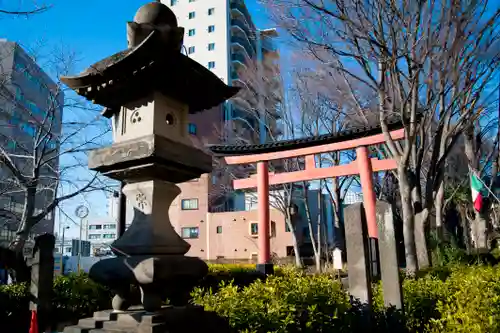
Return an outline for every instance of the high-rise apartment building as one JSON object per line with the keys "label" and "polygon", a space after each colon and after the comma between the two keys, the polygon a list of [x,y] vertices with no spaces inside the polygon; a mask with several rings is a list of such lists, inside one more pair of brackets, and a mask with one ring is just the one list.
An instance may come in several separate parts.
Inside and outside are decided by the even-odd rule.
{"label": "high-rise apartment building", "polygon": [[[180,26],[184,27],[185,31],[183,52],[212,71],[228,85],[239,86],[246,91],[220,107],[194,115],[188,129],[191,134],[201,136],[207,141],[222,140],[230,140],[232,134],[236,131],[235,126],[242,130],[246,140],[260,142],[265,142],[271,131],[274,135],[277,130],[275,108],[267,101],[274,100],[265,97],[272,93],[281,91],[281,83],[278,75],[272,75],[279,72],[278,54],[272,39],[277,36],[275,29],[260,30],[256,28],[243,0],[163,0],[163,2],[173,10]],[[241,75],[250,72],[254,75]],[[255,96],[248,96],[251,91]]]}
{"label": "high-rise apartment building", "polygon": [[[60,160],[57,157],[59,150],[59,140],[61,132],[64,94],[55,83],[18,44],[4,40],[0,40],[0,144],[19,170],[28,174],[33,170],[31,159],[25,156],[33,156],[34,149],[41,149],[42,145],[34,146],[35,138],[40,131],[51,134],[46,135],[43,145],[45,149],[45,158],[56,157],[41,168],[38,183],[35,204],[35,214],[45,208],[53,199],[57,185],[56,179]],[[16,228],[24,209],[24,193],[15,182],[12,172],[4,166],[0,166],[0,207],[3,213],[0,217],[0,229],[4,229],[6,235]],[[54,215],[50,213],[32,229],[34,234],[46,233],[53,233],[54,227]]]}
{"label": "high-rise apartment building", "polygon": [[[241,87],[242,91],[229,101],[218,107],[190,116],[188,130],[193,138],[193,142],[212,143],[223,141],[233,143],[263,143],[279,134],[277,123],[278,117],[276,103],[280,102],[282,87],[279,72],[279,57],[274,41],[277,34],[275,29],[261,30],[257,29],[243,0],[162,0],[175,14],[179,25],[185,29],[183,53],[209,69],[228,85]],[[256,254],[255,243],[256,211],[247,211],[235,212],[235,203],[239,195],[219,192],[220,187],[228,188],[228,177],[220,170],[216,170],[211,174],[203,175],[199,178],[179,185],[182,191],[172,204],[170,211],[170,220],[181,237],[192,245],[189,254],[199,256],[205,259],[228,258],[250,258]],[[272,241],[273,251],[280,256],[286,255],[286,248],[291,244],[290,231],[285,229],[282,217],[278,212],[273,211],[273,223],[277,226]],[[195,91],[192,98],[196,98]]]}

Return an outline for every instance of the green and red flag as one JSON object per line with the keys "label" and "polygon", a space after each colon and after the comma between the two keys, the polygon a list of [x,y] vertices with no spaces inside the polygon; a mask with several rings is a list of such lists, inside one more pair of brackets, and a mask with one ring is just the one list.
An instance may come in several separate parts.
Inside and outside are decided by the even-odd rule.
{"label": "green and red flag", "polygon": [[473,205],[476,211],[480,212],[483,204],[483,197],[482,193],[484,189],[484,186],[482,182],[474,172],[471,172],[471,189],[472,199]]}

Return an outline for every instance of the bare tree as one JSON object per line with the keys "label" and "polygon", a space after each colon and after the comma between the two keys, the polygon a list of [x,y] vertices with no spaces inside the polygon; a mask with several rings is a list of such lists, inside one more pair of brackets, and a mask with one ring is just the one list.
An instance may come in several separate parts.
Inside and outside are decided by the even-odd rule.
{"label": "bare tree", "polygon": [[[6,43],[0,54],[3,59],[15,57],[14,65],[9,68],[3,66],[0,85],[0,112],[6,116],[2,121],[0,156],[0,193],[2,224],[12,230],[16,230],[16,236],[9,246],[13,252],[19,254],[33,229],[41,223],[53,224],[53,211],[65,201],[92,191],[108,189],[111,183],[88,170],[86,158],[87,152],[109,142],[110,127],[105,120],[100,118],[100,110],[82,100],[63,86],[58,80],[54,81],[34,62],[34,58],[23,51],[16,43]],[[39,65],[45,58],[44,67],[52,76],[57,78],[74,70],[75,63],[78,59],[75,54],[62,47],[53,51],[47,56],[37,56]]]}
{"label": "bare tree", "polygon": [[[429,264],[425,236],[430,214],[443,182],[443,166],[450,151],[461,135],[479,116],[485,88],[498,67],[498,49],[494,44],[498,38],[498,20],[500,9],[491,11],[487,1],[403,1],[396,3],[389,1],[352,1],[336,0],[326,3],[320,0],[306,0],[298,1],[281,0],[268,3],[274,18],[292,37],[296,43],[318,61],[364,86],[377,96],[376,100],[380,125],[386,137],[386,153],[398,162],[397,176],[400,190],[407,270],[413,272]],[[403,121],[407,136],[401,144],[393,141],[389,135],[387,119],[396,115]],[[425,155],[429,156],[428,170],[423,170],[422,162]]]}
{"label": "bare tree", "polygon": [[[276,58],[270,53],[261,64],[256,61],[246,61],[240,70],[234,76],[239,78],[232,83],[241,86],[242,90],[233,100],[233,119],[227,122],[219,135],[221,139],[233,144],[249,144],[263,142],[275,142],[284,138],[289,139],[296,138],[299,133],[296,129],[296,118],[283,93],[283,79]],[[270,193],[270,205],[284,215],[287,229],[292,231],[296,265],[302,265],[297,234],[296,216],[292,214],[294,204],[298,199],[303,197],[300,184],[284,184],[272,186]],[[219,160],[214,172],[220,177],[224,177],[226,181],[221,181],[212,196],[217,199],[228,193],[232,193],[232,180],[249,176],[256,173],[256,169],[254,165],[234,166],[228,166]],[[292,159],[281,161],[274,161],[269,164],[269,172],[282,172],[299,170],[303,163],[302,159]],[[246,191],[250,201],[257,195],[252,191]]]}
{"label": "bare tree", "polygon": [[5,4],[0,5],[0,15],[19,16],[28,16],[42,13],[46,11],[52,7],[52,5],[43,2],[39,3],[36,1],[30,1],[30,4],[26,4],[21,0],[15,4],[12,0],[10,5],[3,5]]}
{"label": "bare tree", "polygon": [[[336,134],[343,130],[349,118],[343,111],[345,104],[342,99],[336,99],[338,86],[326,70],[322,68],[309,68],[305,66],[295,69],[294,78],[293,99],[300,108],[301,114],[299,131],[306,136],[316,136],[326,134]],[[304,184],[305,194],[304,199],[311,241],[315,258],[317,271],[321,271],[321,258],[328,254],[329,249],[328,236],[329,231],[324,214],[323,199],[322,191],[325,189],[329,193],[334,212],[334,224],[335,246],[341,247],[343,231],[340,224],[341,189],[348,184],[351,177],[343,177],[339,179],[335,178],[331,179],[319,180],[318,193],[318,205],[314,225],[311,216],[309,202],[309,196],[306,184]],[[340,161],[352,158],[350,152],[331,152],[326,154],[322,154],[316,158],[317,167],[340,165]]]}

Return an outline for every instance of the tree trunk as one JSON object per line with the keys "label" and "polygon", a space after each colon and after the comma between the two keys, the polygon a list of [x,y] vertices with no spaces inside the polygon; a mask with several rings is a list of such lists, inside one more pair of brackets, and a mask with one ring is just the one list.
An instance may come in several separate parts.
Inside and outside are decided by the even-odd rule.
{"label": "tree trunk", "polygon": [[402,212],[403,230],[405,248],[406,266],[407,273],[414,274],[418,269],[416,250],[415,233],[415,222],[411,196],[411,187],[406,166],[401,163],[398,168],[398,173]]}
{"label": "tree trunk", "polygon": [[434,203],[435,205],[436,219],[435,224],[436,222],[436,228],[437,234],[440,240],[445,240],[446,238],[445,226],[442,224],[446,223],[444,217],[444,200],[445,202],[444,194],[445,196],[444,187],[444,181],[441,181],[437,193],[436,191],[436,195]]}
{"label": "tree trunk", "polygon": [[285,216],[286,220],[285,223],[287,223],[288,227],[292,232],[292,245],[294,250],[295,264],[297,268],[301,268],[302,267],[302,263],[300,255],[300,251],[297,239],[297,234],[296,227],[297,223],[294,223],[297,221],[292,221],[292,218],[296,218],[295,217],[290,216],[290,212],[286,212]]}
{"label": "tree trunk", "polygon": [[414,215],[415,231],[415,244],[417,260],[418,265],[416,269],[424,269],[430,266],[429,252],[427,246],[427,232],[429,216],[429,209],[425,207],[422,211]]}
{"label": "tree trunk", "polygon": [[411,191],[411,198],[413,211],[414,225],[415,248],[417,260],[417,269],[423,269],[429,267],[430,263],[429,252],[427,246],[428,225],[429,213],[430,210],[428,206],[431,202],[426,201],[427,208],[424,208],[420,184],[419,170],[408,174],[409,176]]}
{"label": "tree trunk", "polygon": [[36,195],[36,183],[35,186],[32,186],[26,189],[24,195],[24,205],[23,214],[17,231],[16,236],[9,246],[10,249],[17,253],[22,253],[25,243],[28,238],[30,231],[33,227],[35,223],[32,220],[34,214]]}
{"label": "tree trunk", "polygon": [[[313,223],[310,210],[308,196],[308,191],[306,188],[305,193],[305,200],[304,198],[306,215],[310,239],[315,259],[315,261],[317,266],[318,261],[320,262],[320,256],[318,250],[318,244],[321,240],[320,241],[319,239],[317,244],[316,242],[314,232]],[[319,269],[318,268],[316,265],[316,269]],[[304,184],[304,188],[305,186],[307,184]]]}
{"label": "tree trunk", "polygon": [[[317,251],[315,254],[315,256],[316,272],[320,273],[322,269],[321,264],[322,242],[323,242],[322,237],[322,221],[323,223],[322,214],[322,207],[323,209],[322,200],[322,180],[320,180],[320,183],[318,191],[318,209],[316,225],[317,229],[316,231]],[[321,164],[320,162],[320,166],[321,168]]]}

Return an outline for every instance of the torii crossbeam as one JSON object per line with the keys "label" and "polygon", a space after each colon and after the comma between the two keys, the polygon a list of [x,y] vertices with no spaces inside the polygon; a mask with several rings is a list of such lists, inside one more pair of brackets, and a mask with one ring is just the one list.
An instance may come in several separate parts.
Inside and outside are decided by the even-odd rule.
{"label": "torii crossbeam", "polygon": [[[257,188],[258,196],[258,242],[259,246],[258,259],[258,269],[266,273],[273,269],[270,260],[270,240],[268,236],[270,227],[269,214],[269,186],[274,185],[359,174],[361,182],[368,234],[369,238],[378,238],[375,204],[376,200],[373,183],[373,172],[392,170],[397,168],[397,162],[392,159],[370,159],[367,146],[385,143],[385,138],[378,126],[345,131],[331,135],[325,135],[258,145],[214,145],[209,147],[216,156],[224,157],[227,164],[232,165],[257,163],[257,175],[248,178],[233,180],[233,189],[242,189]],[[326,152],[356,149],[356,160],[348,164],[324,168],[316,168],[314,155]],[[285,159],[305,156],[305,170],[280,173],[272,173],[268,171],[268,161]],[[389,124],[390,136],[395,141],[403,139],[405,135],[402,123],[398,121],[393,121]]]}

